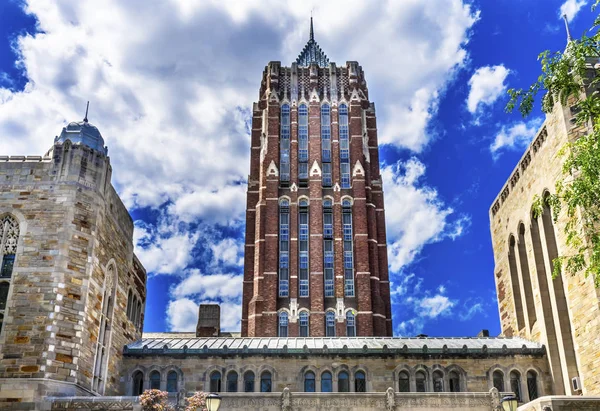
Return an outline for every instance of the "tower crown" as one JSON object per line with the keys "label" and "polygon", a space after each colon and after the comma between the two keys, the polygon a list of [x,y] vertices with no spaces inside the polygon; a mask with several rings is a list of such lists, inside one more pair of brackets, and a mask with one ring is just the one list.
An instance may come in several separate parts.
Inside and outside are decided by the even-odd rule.
{"label": "tower crown", "polygon": [[314,39],[313,20],[311,16],[309,40],[298,57],[296,63],[301,67],[307,67],[311,64],[316,64],[322,67],[327,67],[329,64],[329,59]]}
{"label": "tower crown", "polygon": [[100,152],[107,156],[108,150],[104,144],[104,140],[99,131],[98,128],[88,122],[88,117],[89,101],[86,108],[86,113],[83,121],[70,123],[65,127],[63,127],[61,134],[55,138],[54,143],[63,143],[67,140],[69,140],[74,144],[82,144],[92,149]]}

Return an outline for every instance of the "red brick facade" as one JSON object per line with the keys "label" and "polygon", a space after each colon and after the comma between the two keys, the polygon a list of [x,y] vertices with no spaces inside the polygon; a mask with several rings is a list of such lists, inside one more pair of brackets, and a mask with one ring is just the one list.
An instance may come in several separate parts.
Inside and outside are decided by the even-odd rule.
{"label": "red brick facade", "polygon": [[[375,107],[369,100],[364,74],[357,62],[347,62],[343,68],[332,63],[323,68],[314,63],[305,68],[293,63],[291,67],[281,67],[280,62],[270,62],[264,71],[258,101],[253,108],[250,175],[248,180],[242,325],[242,336],[278,336],[278,312],[287,311],[289,318],[288,337],[300,336],[298,317],[300,310],[309,310],[309,336],[325,336],[325,316],[327,311],[335,311],[336,336],[346,336],[346,313],[349,309],[356,314],[356,335],[361,336],[392,336],[392,328],[383,195],[379,165]],[[309,297],[300,297],[299,289],[298,222],[298,199],[304,197],[309,199]],[[324,285],[323,224],[323,200],[326,196],[333,199],[334,297],[325,297]],[[279,200],[289,198],[289,297],[279,297]],[[342,198],[351,198],[354,281],[354,297],[345,296],[342,215]],[[332,186],[328,187],[322,183],[321,107],[324,103],[330,106]],[[348,109],[350,188],[341,188],[339,123],[339,108],[343,103]],[[308,181],[299,181],[298,150],[298,109],[301,104],[308,106]],[[280,181],[280,152],[281,108],[286,103],[290,109],[290,182]]]}

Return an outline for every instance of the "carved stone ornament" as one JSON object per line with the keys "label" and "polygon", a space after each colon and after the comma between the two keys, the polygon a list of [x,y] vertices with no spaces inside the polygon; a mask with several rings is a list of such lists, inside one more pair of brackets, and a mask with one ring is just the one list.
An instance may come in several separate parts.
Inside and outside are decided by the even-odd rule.
{"label": "carved stone ornament", "polygon": [[277,177],[279,175],[277,167],[273,160],[272,160],[267,170],[267,175],[269,176],[273,176]]}
{"label": "carved stone ornament", "polygon": [[386,410],[389,411],[393,411],[395,408],[395,396],[394,389],[390,387],[386,390],[386,398],[385,402]]}
{"label": "carved stone ornament", "polygon": [[282,395],[282,403],[281,407],[282,411],[291,411],[292,407],[291,390],[287,387],[286,386],[283,390]]}

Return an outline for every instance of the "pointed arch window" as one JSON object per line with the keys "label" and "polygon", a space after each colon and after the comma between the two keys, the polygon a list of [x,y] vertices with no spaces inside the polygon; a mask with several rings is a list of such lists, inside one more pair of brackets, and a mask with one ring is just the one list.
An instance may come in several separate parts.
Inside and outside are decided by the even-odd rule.
{"label": "pointed arch window", "polygon": [[290,108],[288,104],[284,104],[281,108],[280,121],[280,181],[283,183],[289,183],[290,179]]}
{"label": "pointed arch window", "polygon": [[449,374],[448,380],[449,384],[449,388],[450,392],[460,392],[460,377],[457,371],[451,371]]}
{"label": "pointed arch window", "polygon": [[305,373],[304,380],[304,392],[315,392],[315,376],[314,372],[310,371],[309,371]]}
{"label": "pointed arch window", "polygon": [[433,386],[434,392],[444,392],[444,390],[443,375],[441,371],[437,370],[433,372]]}
{"label": "pointed arch window", "polygon": [[342,203],[343,211],[342,215],[343,231],[344,282],[344,295],[347,297],[355,297],[354,278],[353,251],[353,237],[352,214],[352,204],[350,200],[344,199]]}
{"label": "pointed arch window", "polygon": [[427,381],[425,373],[423,371],[419,371],[415,373],[416,391],[419,392],[426,392],[426,381]]}
{"label": "pointed arch window", "polygon": [[279,297],[289,297],[289,202],[286,198],[280,201],[279,208]]}
{"label": "pointed arch window", "polygon": [[6,215],[0,219],[0,278],[9,278],[12,276],[17,248],[19,233],[19,225],[16,219],[10,215]]}
{"label": "pointed arch window", "polygon": [[334,297],[334,251],[333,228],[333,208],[332,210],[333,203],[331,199],[327,198],[323,200],[323,218],[324,256],[324,293],[325,297]]}
{"label": "pointed arch window", "polygon": [[510,388],[517,398],[518,402],[522,402],[521,381],[521,376],[519,372],[517,371],[512,371],[510,374]]}
{"label": "pointed arch window", "polygon": [[355,392],[366,392],[366,377],[364,372],[363,371],[359,371],[355,373]]}
{"label": "pointed arch window", "polygon": [[255,380],[255,376],[254,372],[250,371],[247,371],[244,375],[244,392],[254,392]]}
{"label": "pointed arch window", "polygon": [[[104,393],[106,382],[106,374],[108,363],[113,317],[114,312],[113,308],[116,295],[115,289],[117,280],[116,277],[116,271],[112,264],[107,268],[104,279],[103,290],[101,305],[101,311],[98,334],[96,345],[96,351],[93,372],[92,390],[101,394]],[[160,383],[160,373],[159,375],[159,385]]]}
{"label": "pointed arch window", "polygon": [[502,372],[498,370],[497,370],[493,372],[493,385],[499,392],[503,392],[505,391],[504,382],[504,376]]}
{"label": "pointed arch window", "polygon": [[144,378],[142,371],[137,371],[133,374],[132,381],[133,381],[132,388],[132,395],[134,396],[138,396],[142,394],[144,390],[144,386],[143,382]]}
{"label": "pointed arch window", "polygon": [[238,390],[238,376],[237,372],[233,371],[230,371],[227,375],[227,392],[237,392]]}
{"label": "pointed arch window", "polygon": [[167,375],[167,392],[177,392],[177,390],[178,376],[176,371],[169,371]]}
{"label": "pointed arch window", "polygon": [[336,333],[335,326],[335,313],[329,310],[326,314],[326,336],[329,337],[335,337]]}
{"label": "pointed arch window", "polygon": [[309,335],[309,313],[306,311],[301,311],[299,314],[299,319],[300,337],[308,337]]}
{"label": "pointed arch window", "polygon": [[271,392],[272,390],[272,376],[270,372],[266,371],[261,374],[261,382],[260,380],[261,388],[261,392]]}
{"label": "pointed arch window", "polygon": [[328,371],[326,371],[322,373],[321,378],[321,392],[332,392],[333,387],[332,380],[332,374]]}
{"label": "pointed arch window", "polygon": [[356,335],[356,330],[355,315],[350,311],[349,310],[346,314],[346,326],[347,336],[350,337],[355,337]]}
{"label": "pointed arch window", "polygon": [[278,334],[279,337],[287,337],[288,335],[288,316],[287,312],[283,311],[279,313],[278,320],[279,321]]}
{"label": "pointed arch window", "polygon": [[298,233],[299,270],[298,274],[299,278],[299,297],[309,297],[309,223],[308,200],[304,199],[299,199],[299,217],[298,222],[299,226]]}
{"label": "pointed arch window", "polygon": [[221,373],[217,371],[215,371],[211,373],[210,378],[210,391],[214,393],[221,392]]}
{"label": "pointed arch window", "polygon": [[331,127],[330,123],[331,119],[330,112],[330,106],[326,104],[321,106],[321,134],[322,154],[321,158],[322,162],[322,185],[329,188],[332,184],[331,163]]}
{"label": "pointed arch window", "polygon": [[159,372],[157,371],[152,371],[150,374],[149,383],[150,381],[150,389],[155,389],[159,390],[160,388],[161,377]]}
{"label": "pointed arch window", "polygon": [[308,179],[308,109],[305,104],[301,104],[298,109],[298,171],[299,175],[298,177],[300,181],[305,183]]}
{"label": "pointed arch window", "polygon": [[350,188],[350,175],[349,152],[349,144],[348,121],[348,110],[346,104],[341,104],[339,107],[339,133],[340,155],[341,188]]}
{"label": "pointed arch window", "polygon": [[338,392],[350,392],[349,376],[347,372],[343,371],[338,374]]}
{"label": "pointed arch window", "polygon": [[405,371],[401,371],[399,374],[399,392],[410,392],[410,383],[409,374]]}
{"label": "pointed arch window", "polygon": [[529,401],[532,401],[538,398],[537,377],[537,373],[534,371],[528,371],[527,374],[527,385],[529,397]]}

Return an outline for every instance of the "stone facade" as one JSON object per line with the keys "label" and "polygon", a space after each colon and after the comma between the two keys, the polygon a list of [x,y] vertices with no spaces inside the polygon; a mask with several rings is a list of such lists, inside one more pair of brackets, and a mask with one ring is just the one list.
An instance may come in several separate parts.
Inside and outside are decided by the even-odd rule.
{"label": "stone facade", "polygon": [[[353,334],[361,336],[392,336],[392,325],[383,193],[379,164],[375,106],[369,101],[364,72],[357,62],[352,61],[341,67],[329,62],[312,37],[297,62],[283,68],[280,62],[270,62],[264,71],[258,101],[253,107],[250,174],[248,179],[242,325],[242,336],[279,336],[278,317],[284,312],[288,323],[287,336],[301,336],[299,317],[302,312],[309,314],[307,336],[348,335],[348,321],[355,321]],[[336,317],[329,332],[326,327],[326,314]],[[301,228],[303,211],[308,221],[306,231]],[[332,223],[328,231],[326,213]],[[283,207],[287,214],[281,217]]]}
{"label": "stone facade", "polygon": [[556,181],[562,178],[562,164],[565,158],[558,153],[565,144],[586,132],[585,127],[576,126],[571,108],[562,106],[557,103],[521,159],[490,209],[490,220],[495,262],[495,277],[503,335],[519,336],[544,343],[547,348],[550,367],[554,381],[554,394],[572,394],[571,378],[580,377],[583,388],[582,393],[586,395],[600,395],[600,295],[592,279],[579,275],[564,275],[552,279],[553,261],[558,255],[568,255],[564,231],[566,220],[563,212],[554,224],[550,209],[546,206],[542,215],[535,219],[532,212],[532,205],[535,194],[542,197],[548,192],[554,192]]}
{"label": "stone facade", "polygon": [[17,404],[14,409],[27,409],[27,403],[45,395],[81,395],[114,394],[120,390],[119,376],[124,345],[141,337],[143,322],[141,304],[134,322],[128,302],[128,295],[136,295],[142,303],[146,297],[146,272],[133,253],[133,221],[110,183],[111,165],[105,149],[92,148],[78,140],[88,132],[103,145],[99,132],[87,122],[71,123],[44,157],[0,157],[0,217],[9,216],[18,222],[19,232],[13,270],[8,278],[0,278],[0,282],[9,283],[9,290],[3,315],[4,319],[0,336],[0,404]]}

